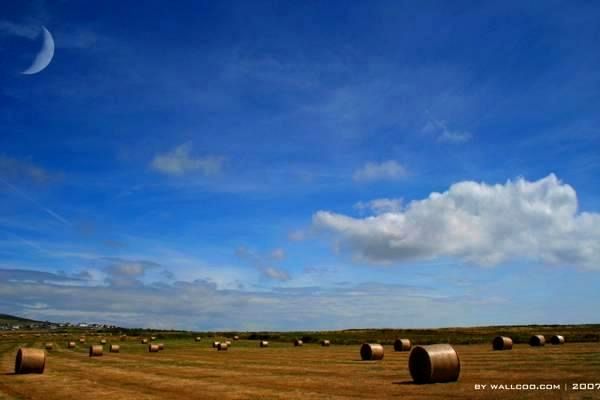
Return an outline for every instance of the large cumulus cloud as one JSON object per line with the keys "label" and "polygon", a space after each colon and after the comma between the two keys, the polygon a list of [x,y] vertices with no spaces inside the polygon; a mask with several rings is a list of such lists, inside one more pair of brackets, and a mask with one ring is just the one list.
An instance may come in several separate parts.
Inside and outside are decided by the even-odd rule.
{"label": "large cumulus cloud", "polygon": [[495,265],[513,259],[527,259],[545,263],[574,266],[590,269],[600,269],[600,213],[579,212],[576,192],[571,186],[560,181],[553,173],[546,177],[537,181],[528,181],[522,178],[495,185],[466,181],[453,184],[446,192],[430,194],[426,199],[412,201],[400,210],[362,218],[356,218],[327,211],[320,211],[313,215],[313,223],[316,227],[332,233],[341,252],[348,252],[355,256],[369,261],[386,263],[450,257],[479,265]]}

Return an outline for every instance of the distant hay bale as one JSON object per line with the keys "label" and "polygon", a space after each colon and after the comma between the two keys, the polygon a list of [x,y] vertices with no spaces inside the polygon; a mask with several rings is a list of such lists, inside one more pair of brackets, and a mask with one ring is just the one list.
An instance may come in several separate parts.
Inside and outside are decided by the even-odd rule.
{"label": "distant hay bale", "polygon": [[529,341],[530,346],[537,347],[544,346],[545,344],[545,337],[542,335],[532,335]]}
{"label": "distant hay bale", "polygon": [[45,349],[48,350],[53,350],[54,346],[53,343],[47,342],[49,343],[45,343]]}
{"label": "distant hay bale", "polygon": [[231,346],[232,342],[229,340],[228,339],[225,343],[229,346]]}
{"label": "distant hay bale", "polygon": [[409,358],[409,369],[414,382],[418,384],[431,383],[453,382],[458,380],[460,373],[460,361],[457,353],[450,344],[435,344],[426,346],[415,346],[410,353]]}
{"label": "distant hay bale", "polygon": [[394,345],[394,351],[399,352],[405,351],[409,351],[411,349],[412,345],[410,340],[408,339],[403,338],[399,338],[395,340]]}
{"label": "distant hay bale", "polygon": [[510,337],[502,336],[498,336],[493,339],[492,346],[493,346],[493,350],[511,350],[513,347],[513,342],[511,338]]}
{"label": "distant hay bale", "polygon": [[148,351],[152,353],[153,352],[159,352],[159,346],[156,344],[149,344],[148,347]]}
{"label": "distant hay bale", "polygon": [[107,343],[106,339],[103,339],[99,342],[104,345],[105,344]]}
{"label": "distant hay bale", "polygon": [[85,338],[80,338],[79,341],[81,343],[85,343]]}
{"label": "distant hay bale", "polygon": [[95,357],[102,356],[103,354],[103,346],[101,345],[93,345],[89,347],[89,357]]}
{"label": "distant hay bale", "polygon": [[214,341],[212,345],[213,348],[218,348],[218,346],[220,343],[221,342],[215,341]]}
{"label": "distant hay bale", "polygon": [[321,346],[325,347],[329,347],[331,343],[330,340],[322,340],[321,342]]}
{"label": "distant hay bale", "polygon": [[295,339],[294,341],[294,345],[295,347],[299,347],[303,346],[303,341],[299,339]]}
{"label": "distant hay bale", "polygon": [[44,372],[46,360],[46,355],[45,351],[40,349],[26,348],[19,348],[17,352],[15,363],[15,374],[42,373]]}
{"label": "distant hay bale", "polygon": [[151,341],[154,341],[158,338],[156,336],[152,336],[151,339]]}
{"label": "distant hay bale", "polygon": [[71,341],[67,343],[67,348],[71,349],[76,347],[76,343],[73,341]]}
{"label": "distant hay bale", "polygon": [[380,344],[374,344],[364,343],[360,349],[360,353],[362,360],[382,360],[384,357],[384,347]]}
{"label": "distant hay bale", "polygon": [[148,339],[144,338],[142,339],[141,340],[141,344],[148,344]]}
{"label": "distant hay bale", "polygon": [[224,343],[219,343],[217,346],[217,350],[220,351],[227,351],[229,346],[226,342]]}
{"label": "distant hay bale", "polygon": [[196,337],[195,340],[196,342],[200,342],[201,341],[201,337]]}
{"label": "distant hay bale", "polygon": [[112,353],[119,353],[120,351],[120,345],[114,344],[110,344],[109,347],[109,352]]}
{"label": "distant hay bale", "polygon": [[265,340],[259,342],[261,343],[259,344],[261,348],[267,347],[269,346],[269,342],[267,341],[263,341]]}
{"label": "distant hay bale", "polygon": [[550,340],[551,344],[554,345],[561,345],[565,343],[565,341],[564,336],[560,335],[553,335]]}
{"label": "distant hay bale", "polygon": [[126,341],[127,337],[127,335],[122,335],[121,337],[120,335],[120,340],[122,341]]}
{"label": "distant hay bale", "polygon": [[164,343],[158,343],[157,345],[159,349],[159,351],[165,350],[164,349]]}
{"label": "distant hay bale", "polygon": [[233,338],[234,342],[235,341],[239,340],[239,336],[235,335]]}

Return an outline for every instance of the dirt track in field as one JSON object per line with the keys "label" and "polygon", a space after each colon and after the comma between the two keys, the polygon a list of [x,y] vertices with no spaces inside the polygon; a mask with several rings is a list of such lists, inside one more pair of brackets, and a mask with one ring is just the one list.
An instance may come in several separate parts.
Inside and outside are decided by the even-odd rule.
{"label": "dirt track in field", "polygon": [[[580,383],[600,383],[600,343],[593,343],[533,348],[526,345],[516,345],[512,351],[495,352],[487,345],[470,345],[454,346],[461,358],[461,375],[458,383],[426,385],[413,385],[407,367],[408,353],[397,353],[387,346],[384,361],[369,362],[359,361],[359,346],[332,346],[328,348],[312,345],[296,348],[289,344],[276,343],[271,347],[262,349],[253,341],[235,342],[228,352],[218,352],[211,348],[208,341],[197,343],[185,340],[164,341],[166,349],[159,353],[147,353],[147,347],[131,340],[121,344],[121,354],[111,354],[106,351],[102,357],[88,358],[86,345],[70,351],[56,339],[57,349],[48,353],[46,372],[41,375],[12,375],[16,348],[24,345],[40,347],[44,341],[6,340],[0,343],[0,399],[150,399],[383,399],[387,398],[426,399],[600,399],[600,389],[588,391],[565,390],[565,384]],[[561,390],[541,391],[492,390],[475,391],[474,384],[561,384]]]}

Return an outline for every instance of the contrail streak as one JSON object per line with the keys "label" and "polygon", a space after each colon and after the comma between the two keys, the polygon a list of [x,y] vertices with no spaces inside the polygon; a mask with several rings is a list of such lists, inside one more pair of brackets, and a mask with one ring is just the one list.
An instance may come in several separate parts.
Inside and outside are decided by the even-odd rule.
{"label": "contrail streak", "polygon": [[0,178],[0,182],[4,183],[7,186],[13,191],[23,198],[27,200],[39,208],[58,221],[68,226],[72,226],[70,222],[55,212],[48,208],[40,204],[31,197],[13,185]]}

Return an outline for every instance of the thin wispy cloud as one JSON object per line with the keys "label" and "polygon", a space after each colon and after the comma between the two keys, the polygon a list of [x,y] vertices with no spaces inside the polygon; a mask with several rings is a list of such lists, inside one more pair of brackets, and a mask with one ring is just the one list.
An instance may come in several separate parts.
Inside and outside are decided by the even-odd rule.
{"label": "thin wispy cloud", "polygon": [[376,162],[368,162],[354,172],[353,176],[353,180],[357,182],[366,182],[392,180],[399,180],[406,177],[408,174],[407,168],[394,160],[389,160],[378,163]]}
{"label": "thin wispy cloud", "polygon": [[206,176],[210,176],[218,174],[222,171],[224,161],[224,157],[218,156],[213,156],[195,157],[191,154],[192,148],[191,143],[185,143],[178,146],[172,150],[165,153],[161,153],[156,155],[151,162],[151,168],[164,174],[176,176],[181,176],[187,173],[199,172]]}
{"label": "thin wispy cloud", "polygon": [[472,135],[470,132],[466,131],[455,130],[448,128],[447,122],[442,120],[429,120],[423,128],[422,131],[427,134],[431,134],[435,135],[437,141],[441,142],[452,143],[464,143],[469,141],[472,139]]}

